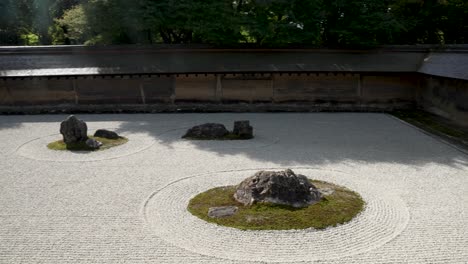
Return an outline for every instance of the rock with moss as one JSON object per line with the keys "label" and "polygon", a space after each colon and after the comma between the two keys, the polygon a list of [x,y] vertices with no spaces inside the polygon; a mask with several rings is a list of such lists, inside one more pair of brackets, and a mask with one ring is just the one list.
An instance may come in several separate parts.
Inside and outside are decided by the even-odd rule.
{"label": "rock with moss", "polygon": [[239,202],[245,205],[251,205],[255,203],[270,203],[290,206],[298,208],[302,207],[306,207],[321,200],[322,195],[316,187],[303,175],[296,175],[292,170],[288,169],[284,171],[260,171],[240,183],[234,194],[234,199]]}
{"label": "rock with moss", "polygon": [[215,123],[208,123],[196,126],[195,126],[189,129],[186,133],[182,138],[193,139],[221,139],[228,135],[230,133],[229,132],[224,125]]}
{"label": "rock with moss", "polygon": [[249,121],[235,121],[234,123],[233,134],[237,136],[241,139],[249,139],[253,138],[253,127],[251,126]]}
{"label": "rock with moss", "polygon": [[87,126],[85,122],[79,119],[72,115],[71,114],[66,120],[61,123],[60,130],[61,135],[62,134],[64,143],[67,144],[73,144],[77,143],[84,142],[88,139],[87,132]]}
{"label": "rock with moss", "polygon": [[111,139],[119,139],[120,137],[116,132],[104,129],[100,129],[95,132],[94,137],[97,137]]}

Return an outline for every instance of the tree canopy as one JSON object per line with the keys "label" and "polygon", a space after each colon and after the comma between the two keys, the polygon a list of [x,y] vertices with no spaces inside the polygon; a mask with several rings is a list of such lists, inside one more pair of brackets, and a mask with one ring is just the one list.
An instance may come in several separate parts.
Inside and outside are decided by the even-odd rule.
{"label": "tree canopy", "polygon": [[170,44],[191,43],[200,43],[218,45],[235,45],[239,43],[249,43],[260,46],[279,46],[293,44],[332,47],[369,47],[386,44],[451,44],[468,43],[468,1],[463,0],[256,0],[61,0],[1,0],[0,5],[0,45],[101,44],[141,44],[164,43]]}

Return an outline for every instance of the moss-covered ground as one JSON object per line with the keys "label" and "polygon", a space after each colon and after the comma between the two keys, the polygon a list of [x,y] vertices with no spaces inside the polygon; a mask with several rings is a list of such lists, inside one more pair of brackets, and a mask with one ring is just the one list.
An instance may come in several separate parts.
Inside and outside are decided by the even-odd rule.
{"label": "moss-covered ground", "polygon": [[[97,151],[90,148],[83,142],[78,143],[74,144],[68,144],[67,146],[63,140],[60,140],[49,143],[47,146],[49,149],[55,150],[59,150],[82,151]],[[124,137],[120,137],[117,139],[110,139],[98,137],[90,136],[88,137],[94,139],[103,143],[103,145],[97,150],[103,150],[107,149],[124,144],[128,142],[128,139]]]}
{"label": "moss-covered ground", "polygon": [[449,121],[437,116],[427,112],[420,110],[403,110],[391,112],[392,115],[407,122],[416,126],[428,132],[447,139],[455,143],[463,146],[468,148],[468,128],[463,128]]}
{"label": "moss-covered ground", "polygon": [[[289,206],[259,203],[249,206],[244,206],[236,201],[233,196],[236,186],[218,187],[199,194],[189,201],[188,209],[192,214],[206,221],[225,226],[232,227],[244,230],[276,230],[299,229],[312,228],[321,229],[345,223],[354,218],[357,214],[363,210],[365,204],[360,195],[344,187],[320,181],[311,181],[317,188],[330,188],[334,190],[333,194],[326,196],[319,202],[311,205],[305,208],[294,208]],[[240,209],[232,216],[220,218],[212,218],[208,217],[208,208],[218,206],[236,206]]]}

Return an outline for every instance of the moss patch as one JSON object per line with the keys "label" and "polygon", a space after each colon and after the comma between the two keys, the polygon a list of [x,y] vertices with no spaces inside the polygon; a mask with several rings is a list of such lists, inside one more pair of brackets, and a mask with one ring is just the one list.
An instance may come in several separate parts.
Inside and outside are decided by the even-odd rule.
{"label": "moss patch", "polygon": [[[233,196],[236,186],[218,187],[199,194],[190,200],[187,210],[194,215],[206,221],[243,230],[280,230],[314,228],[320,229],[345,223],[354,218],[357,214],[363,210],[365,204],[360,195],[346,188],[329,183],[313,180],[312,183],[319,188],[330,188],[334,190],[334,193],[325,197],[319,202],[304,208],[295,208],[283,205],[265,204],[255,204],[251,206],[244,206],[236,201]],[[240,209],[233,216],[221,218],[212,218],[208,217],[208,208],[218,206],[236,206]]]}
{"label": "moss patch", "polygon": [[128,139],[124,137],[120,137],[117,139],[110,139],[98,137],[88,136],[90,138],[94,139],[103,143],[103,145],[97,150],[92,149],[87,146],[84,142],[82,142],[75,144],[65,144],[63,140],[59,140],[54,142],[49,143],[47,146],[49,149],[56,150],[60,150],[83,151],[96,151],[108,149],[117,146],[124,144],[128,142]]}
{"label": "moss patch", "polygon": [[421,110],[408,110],[404,111],[395,111],[390,113],[396,117],[414,125],[420,128],[433,134],[447,138],[457,143],[463,144],[468,147],[468,132],[467,130],[457,126],[442,118]]}

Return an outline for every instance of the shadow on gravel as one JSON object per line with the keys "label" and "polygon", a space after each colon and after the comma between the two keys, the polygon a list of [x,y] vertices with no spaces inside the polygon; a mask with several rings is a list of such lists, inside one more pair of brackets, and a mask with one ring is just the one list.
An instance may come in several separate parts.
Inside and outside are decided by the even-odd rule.
{"label": "shadow on gravel", "polygon": [[[115,130],[119,133],[131,132],[136,133],[146,133],[168,148],[180,151],[186,151],[175,146],[186,140],[180,138],[188,127],[208,122],[224,123],[228,129],[232,129],[233,121],[238,120],[249,120],[254,128],[254,133],[259,137],[252,139],[253,148],[225,148],[219,147],[221,142],[190,141],[191,147],[203,151],[211,152],[223,157],[238,155],[244,155],[253,160],[272,162],[282,166],[299,166],[303,164],[324,164],[345,162],[372,163],[394,163],[410,165],[424,165],[430,163],[437,163],[455,167],[463,167],[468,166],[468,156],[437,140],[385,114],[361,113],[273,113],[258,114],[246,113],[231,113],[199,114],[117,114],[95,115],[76,115],[81,119],[90,122],[120,121],[121,125]],[[67,115],[41,115],[39,116],[4,116],[0,118],[0,129],[7,127],[20,127],[23,122],[61,122]],[[260,138],[265,139],[269,142],[279,141],[274,145],[257,147],[261,145],[254,142]]]}
{"label": "shadow on gravel", "polygon": [[[367,113],[310,113],[240,114],[227,113],[223,114],[175,114],[130,116],[132,122],[123,122],[118,131],[144,132],[148,133],[160,143],[170,148],[176,147],[180,142],[185,140],[180,138],[189,127],[203,123],[210,122],[223,123],[228,129],[232,129],[233,121],[238,120],[250,120],[257,138],[252,139],[252,148],[220,148],[220,142],[190,141],[190,145],[199,150],[213,152],[220,156],[244,155],[255,160],[271,162],[284,166],[336,163],[349,161],[367,163],[395,163],[411,165],[423,165],[429,163],[438,163],[453,166],[468,166],[468,156],[437,140],[387,115]],[[184,128],[170,132],[171,136],[166,133],[161,135],[162,131],[158,128],[158,124],[168,127],[177,128]],[[270,142],[278,141],[275,145],[257,147],[263,145],[253,142],[260,139]],[[247,144],[241,141],[243,147]]]}

